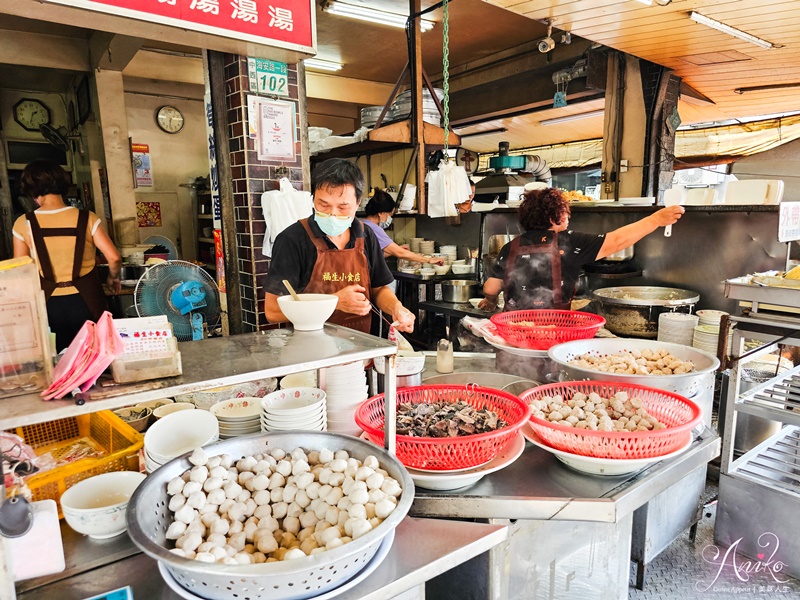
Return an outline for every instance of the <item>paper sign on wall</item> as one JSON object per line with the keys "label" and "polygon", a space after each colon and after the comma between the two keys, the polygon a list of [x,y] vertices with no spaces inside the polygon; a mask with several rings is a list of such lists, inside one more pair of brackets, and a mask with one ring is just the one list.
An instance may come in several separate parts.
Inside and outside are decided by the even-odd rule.
{"label": "paper sign on wall", "polygon": [[139,144],[133,143],[131,146],[136,187],[153,187],[153,182],[151,168],[151,161],[148,144]]}
{"label": "paper sign on wall", "polygon": [[295,161],[296,157],[295,144],[295,105],[291,102],[276,101],[260,98],[258,114],[258,156],[259,160]]}

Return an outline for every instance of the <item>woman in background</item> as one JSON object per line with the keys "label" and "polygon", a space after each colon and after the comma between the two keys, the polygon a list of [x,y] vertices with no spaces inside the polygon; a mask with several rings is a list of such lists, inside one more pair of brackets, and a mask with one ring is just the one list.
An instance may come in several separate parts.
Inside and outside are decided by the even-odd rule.
{"label": "woman in background", "polygon": [[57,352],[67,347],[87,320],[96,321],[108,307],[96,267],[96,249],[100,250],[109,265],[108,286],[117,293],[121,288],[120,276],[121,262],[120,254],[102,227],[96,214],[66,205],[63,199],[71,183],[69,175],[59,166],[48,161],[38,160],[27,165],[22,173],[21,182],[22,193],[35,201],[39,208],[18,218],[13,227],[14,257],[33,256],[39,268],[41,285],[47,300],[47,313],[51,331],[55,333]]}
{"label": "woman in background", "polygon": [[376,190],[373,196],[365,207],[366,218],[362,220],[363,224],[373,230],[383,251],[385,256],[392,256],[417,262],[429,264],[444,265],[444,258],[429,258],[406,249],[391,240],[384,230],[390,226],[395,208],[395,201],[386,191]]}

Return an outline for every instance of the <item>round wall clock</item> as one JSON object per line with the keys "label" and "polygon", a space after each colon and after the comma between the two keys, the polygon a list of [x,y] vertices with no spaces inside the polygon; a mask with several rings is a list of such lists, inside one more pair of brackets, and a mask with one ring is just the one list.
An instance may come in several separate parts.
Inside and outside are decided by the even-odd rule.
{"label": "round wall clock", "polygon": [[184,118],[180,110],[173,106],[165,105],[156,110],[156,121],[159,127],[164,131],[171,134],[177,133],[184,127]]}
{"label": "round wall clock", "polygon": [[50,124],[51,119],[50,110],[44,103],[37,99],[25,98],[21,98],[13,107],[13,117],[16,122],[25,129],[29,131],[38,131],[40,125],[46,124]]}

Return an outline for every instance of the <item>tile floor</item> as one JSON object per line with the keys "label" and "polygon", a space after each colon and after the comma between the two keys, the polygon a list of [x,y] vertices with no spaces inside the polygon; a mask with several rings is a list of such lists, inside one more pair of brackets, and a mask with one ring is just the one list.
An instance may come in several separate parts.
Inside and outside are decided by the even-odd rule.
{"label": "tile floor", "polygon": [[[735,600],[776,599],[787,600],[800,598],[800,581],[778,572],[772,574],[764,571],[741,576],[744,581],[737,577],[730,555],[720,570],[719,563],[725,555],[724,549],[720,548],[720,556],[714,565],[710,562],[716,551],[713,537],[716,512],[716,484],[709,482],[706,495],[708,504],[699,524],[695,544],[689,541],[688,531],[684,533],[670,546],[648,565],[644,591],[638,591],[632,585],[629,589],[629,600],[687,600],[691,599],[712,600],[718,599]],[[737,555],[737,564],[751,560]],[[631,582],[635,581],[635,570],[631,569]]]}

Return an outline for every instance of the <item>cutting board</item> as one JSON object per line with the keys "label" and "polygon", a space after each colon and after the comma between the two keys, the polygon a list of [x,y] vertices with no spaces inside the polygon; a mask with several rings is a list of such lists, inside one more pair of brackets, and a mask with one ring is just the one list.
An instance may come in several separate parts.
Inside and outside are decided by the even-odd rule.
{"label": "cutting board", "polygon": [[777,204],[781,201],[783,194],[784,182],[780,180],[755,180],[730,181],[727,185],[725,200],[725,204],[734,205],[748,205]]}
{"label": "cutting board", "polygon": [[10,557],[14,580],[19,581],[61,572],[66,568],[57,507],[55,500],[45,500],[31,503],[33,510],[33,525],[28,533],[18,538],[5,538],[7,556]]}

